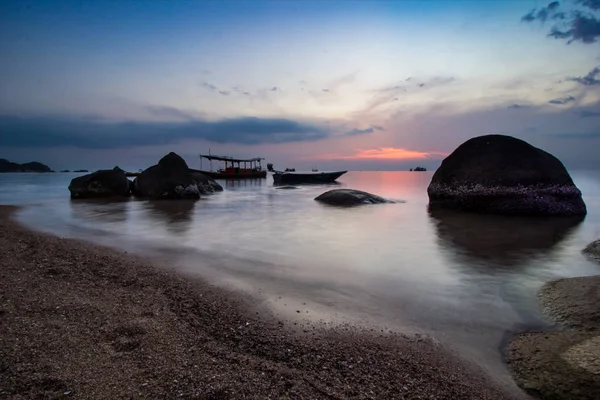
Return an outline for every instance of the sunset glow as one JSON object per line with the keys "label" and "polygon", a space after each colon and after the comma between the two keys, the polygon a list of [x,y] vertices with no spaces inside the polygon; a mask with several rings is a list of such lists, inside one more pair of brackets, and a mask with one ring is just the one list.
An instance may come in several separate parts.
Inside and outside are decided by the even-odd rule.
{"label": "sunset glow", "polygon": [[437,152],[424,152],[400,148],[386,147],[382,147],[382,148],[359,150],[354,154],[350,155],[331,154],[327,154],[316,157],[322,159],[348,159],[353,160],[370,159],[393,160],[414,160],[438,158],[445,158],[449,153]]}

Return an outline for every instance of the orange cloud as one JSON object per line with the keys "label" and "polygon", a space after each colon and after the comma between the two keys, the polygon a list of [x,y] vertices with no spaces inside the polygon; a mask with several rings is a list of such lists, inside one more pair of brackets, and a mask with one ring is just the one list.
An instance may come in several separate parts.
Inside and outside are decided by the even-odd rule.
{"label": "orange cloud", "polygon": [[355,154],[350,155],[330,154],[326,154],[318,156],[315,158],[324,159],[355,159],[353,160],[368,159],[399,160],[404,159],[425,159],[446,157],[449,153],[437,152],[422,152],[400,148],[386,147],[362,150],[361,149],[357,150]]}

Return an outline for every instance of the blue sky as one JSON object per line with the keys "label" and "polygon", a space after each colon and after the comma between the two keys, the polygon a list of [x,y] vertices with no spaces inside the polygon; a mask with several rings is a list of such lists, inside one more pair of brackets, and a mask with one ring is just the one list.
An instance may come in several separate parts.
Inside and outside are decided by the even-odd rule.
{"label": "blue sky", "polygon": [[[177,151],[196,164],[198,153],[207,151],[240,156],[265,156],[277,166],[364,169],[404,169],[418,165],[438,166],[441,158],[468,138],[487,133],[505,133],[520,137],[557,155],[571,168],[600,168],[600,160],[593,150],[600,142],[600,84],[598,30],[594,0],[574,0],[555,5],[540,1],[462,1],[442,0],[398,1],[124,1],[52,1],[0,2],[0,52],[3,59],[0,68],[0,156],[20,161],[39,160],[57,169],[78,167],[99,168],[118,164],[135,169],[146,166],[168,151]],[[582,10],[591,24],[586,37],[568,30],[572,10]],[[554,25],[569,33],[563,39],[547,36]],[[521,18],[536,9],[529,21]]]}

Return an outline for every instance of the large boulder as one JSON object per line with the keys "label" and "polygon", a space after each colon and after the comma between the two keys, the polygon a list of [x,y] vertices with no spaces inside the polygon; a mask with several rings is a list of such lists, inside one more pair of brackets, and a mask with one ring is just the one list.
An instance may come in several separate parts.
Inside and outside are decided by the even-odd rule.
{"label": "large boulder", "polygon": [[434,174],[428,189],[430,209],[443,208],[486,213],[532,215],[586,215],[586,207],[579,190],[574,184],[564,165],[554,156],[519,139],[504,135],[486,135],[473,138],[460,145],[454,152],[444,159],[440,167]]}
{"label": "large boulder", "polygon": [[333,189],[322,194],[315,198],[315,200],[329,205],[347,207],[368,204],[386,203],[390,201],[378,196],[362,191],[350,189]]}
{"label": "large boulder", "polygon": [[72,179],[68,188],[71,194],[71,198],[75,199],[92,198],[117,197],[125,197],[130,195],[130,182],[123,171],[114,169],[116,170],[100,170],[93,173],[78,177]]}
{"label": "large boulder", "polygon": [[139,197],[143,197],[155,199],[198,199],[201,195],[223,190],[221,186],[212,179],[197,171],[189,169],[185,160],[175,153],[171,152],[160,160],[158,164],[151,167],[145,170],[137,176],[133,183],[132,193]]}

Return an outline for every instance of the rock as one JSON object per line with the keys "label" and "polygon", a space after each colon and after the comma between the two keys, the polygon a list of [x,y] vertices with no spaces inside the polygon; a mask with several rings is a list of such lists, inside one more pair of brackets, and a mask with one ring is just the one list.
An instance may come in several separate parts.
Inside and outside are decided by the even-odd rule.
{"label": "rock", "polygon": [[595,400],[600,398],[600,381],[598,377],[598,362],[600,341],[597,332],[561,331],[553,332],[531,332],[518,334],[507,348],[507,361],[513,372],[516,383],[528,393],[539,399],[562,399]]}
{"label": "rock", "polygon": [[355,206],[369,204],[388,203],[389,201],[381,197],[362,191],[350,189],[334,189],[329,191],[328,191],[315,198],[315,200],[326,204],[337,206]]}
{"label": "rock", "polygon": [[430,209],[443,208],[485,213],[532,215],[563,215],[568,216],[585,215],[587,211],[579,189],[575,185],[563,164],[554,156],[519,139],[503,135],[487,135],[470,139],[461,145],[443,161],[440,167],[434,174],[428,189]]}
{"label": "rock", "polygon": [[284,186],[276,187],[276,189],[289,190],[297,189],[297,187],[295,186],[288,185]]}
{"label": "rock", "polygon": [[589,244],[582,252],[589,257],[596,260],[600,261],[600,239],[597,240]]}
{"label": "rock", "polygon": [[192,178],[196,183],[201,194],[208,194],[223,191],[223,187],[213,179],[196,170],[190,169],[190,171]]}
{"label": "rock", "polygon": [[115,197],[118,196],[130,196],[130,182],[123,171],[117,170],[99,170],[99,171],[72,179],[68,188],[71,194],[71,198],[77,199],[88,198]]}
{"label": "rock", "polygon": [[200,194],[205,194],[224,190],[221,186],[210,178],[197,171],[189,169],[185,161],[178,155],[172,152],[160,160],[158,164],[148,168],[142,172],[134,179],[132,192],[135,196],[156,199],[196,199],[200,198]]}
{"label": "rock", "polygon": [[539,294],[540,303],[544,312],[563,325],[573,329],[585,331],[600,331],[600,275],[569,278],[564,278],[552,281],[544,285]]}

